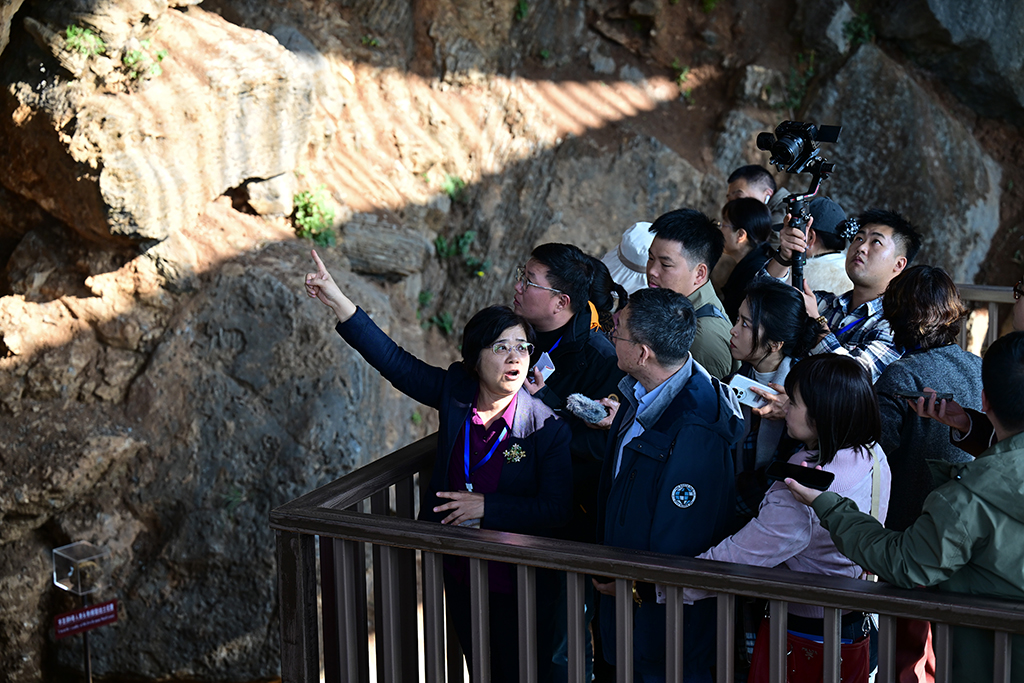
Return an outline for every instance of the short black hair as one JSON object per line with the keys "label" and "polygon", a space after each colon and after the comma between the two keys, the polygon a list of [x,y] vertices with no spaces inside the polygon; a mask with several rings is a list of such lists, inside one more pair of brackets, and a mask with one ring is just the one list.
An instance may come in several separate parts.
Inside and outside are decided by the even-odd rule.
{"label": "short black hair", "polygon": [[745,289],[745,297],[750,311],[753,349],[766,349],[771,342],[783,342],[781,351],[784,356],[796,359],[803,357],[815,346],[822,329],[820,323],[808,315],[803,297],[793,286],[774,280],[755,280]]}
{"label": "short black hair", "polygon": [[649,347],[654,353],[659,364],[663,367],[673,366],[685,360],[693,341],[696,331],[696,315],[692,304],[687,297],[666,288],[640,289],[629,297],[627,326],[632,339]]}
{"label": "short black hair", "polygon": [[910,221],[895,211],[873,208],[866,211],[858,216],[859,225],[863,228],[870,224],[886,225],[893,230],[893,237],[907,259],[907,265],[911,264],[922,246],[922,238]]}
{"label": "short black hair", "polygon": [[881,419],[876,396],[869,373],[863,365],[850,357],[836,354],[811,355],[793,365],[785,380],[786,393],[793,398],[798,390],[801,398],[807,409],[807,415],[818,435],[819,456],[815,464],[826,465],[834,459],[838,451],[846,448],[867,447],[881,438]]}
{"label": "short black hair", "polygon": [[535,342],[535,335],[532,325],[507,306],[496,305],[479,310],[467,323],[463,331],[461,348],[463,368],[473,377],[478,377],[477,366],[481,352],[492,345],[499,339],[502,332],[511,327],[522,326],[526,333],[527,342]]}
{"label": "short black hair", "polygon": [[1004,429],[1016,433],[1024,430],[1024,331],[1016,331],[999,338],[989,348],[984,357],[982,367],[982,384],[990,408]]}
{"label": "short black hair", "polygon": [[689,266],[694,269],[700,263],[706,264],[709,271],[713,270],[721,256],[724,248],[724,237],[714,221],[701,211],[685,208],[669,212],[658,217],[648,230],[660,238],[679,243],[681,251]]}
{"label": "short black hair", "polygon": [[732,172],[728,178],[727,183],[732,183],[738,180],[745,180],[749,186],[758,186],[764,189],[769,189],[774,193],[777,189],[777,185],[771,173],[764,166],[753,164],[739,167]]}
{"label": "short black hair", "polygon": [[744,230],[752,241],[758,244],[766,242],[770,236],[773,222],[771,213],[766,204],[756,199],[748,197],[744,197],[728,201],[722,208],[722,218],[728,218],[734,231]]}
{"label": "short black hair", "polygon": [[569,296],[571,312],[577,313],[585,309],[594,272],[593,265],[590,258],[574,245],[558,243],[547,243],[538,246],[531,252],[531,258],[548,268],[547,278],[552,287]]}
{"label": "short black hair", "polygon": [[890,281],[882,298],[883,316],[890,324],[895,345],[908,351],[918,349],[925,350],[949,345],[956,342],[960,332],[962,320],[968,311],[961,301],[960,294],[954,282],[942,268],[924,265],[919,265],[905,269]]}

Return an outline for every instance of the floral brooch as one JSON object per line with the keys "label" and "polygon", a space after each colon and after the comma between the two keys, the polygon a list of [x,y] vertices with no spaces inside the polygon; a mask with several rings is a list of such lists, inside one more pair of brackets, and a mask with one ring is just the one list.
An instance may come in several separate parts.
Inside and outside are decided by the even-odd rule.
{"label": "floral brooch", "polygon": [[515,444],[504,452],[504,455],[506,462],[514,463],[518,463],[526,457],[526,453],[520,444]]}

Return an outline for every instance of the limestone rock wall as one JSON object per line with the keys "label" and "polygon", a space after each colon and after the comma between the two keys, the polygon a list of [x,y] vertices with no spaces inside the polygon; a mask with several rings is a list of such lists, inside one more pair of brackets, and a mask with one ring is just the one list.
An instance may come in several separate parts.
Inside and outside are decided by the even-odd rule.
{"label": "limestone rock wall", "polygon": [[[824,146],[826,155],[841,168],[829,182],[832,195],[845,207],[879,207],[900,210],[917,225],[925,238],[920,261],[943,266],[957,282],[973,282],[1000,222],[1001,168],[983,149],[967,127],[923,89],[904,69],[873,45],[863,45],[813,103],[809,111],[810,119],[844,126],[839,143]],[[893,182],[880,182],[880,178],[890,178]]]}
{"label": "limestone rock wall", "polygon": [[[1010,153],[998,154],[1003,122],[974,119],[887,43],[851,46],[842,31],[853,11],[846,3],[723,2],[711,13],[685,3],[566,0],[519,2],[364,0],[194,1],[0,0],[0,28],[12,37],[0,56],[0,434],[0,675],[17,683],[52,679],[81,666],[77,639],[53,640],[51,617],[75,605],[49,583],[51,548],[85,538],[112,548],[114,596],[122,603],[121,623],[94,633],[95,673],[132,679],[249,681],[278,675],[278,644],[270,509],[433,430],[437,416],[396,392],[337,338],[329,312],[302,291],[311,243],[297,239],[287,219],[294,191],[324,186],[336,213],[337,244],[319,252],[346,291],[403,346],[441,366],[456,360],[460,326],[481,306],[511,301],[513,270],[543,241],[571,242],[600,257],[632,223],[685,204],[718,215],[729,171],[742,163],[765,163],[752,138],[787,117],[842,124],[843,138],[824,152],[841,166],[826,188],[851,212],[874,205],[901,209],[927,232],[925,259],[968,281],[1023,200],[1007,188],[1024,174]],[[108,40],[110,54],[86,59],[63,54],[45,37],[70,21],[91,26]],[[122,57],[144,39],[168,48],[162,75],[132,83]],[[822,40],[818,75],[790,93],[796,51],[790,33]],[[441,256],[438,240],[467,240],[466,254]],[[778,177],[792,190],[807,179]]]}
{"label": "limestone rock wall", "polygon": [[[152,50],[167,50],[159,77],[117,80],[117,57],[93,56],[81,78],[70,78],[53,54],[26,40],[20,47],[19,62],[9,60],[0,107],[0,154],[13,164],[2,182],[11,190],[31,200],[87,238],[97,241],[119,238],[140,242],[161,242],[191,226],[209,201],[249,179],[274,177],[297,169],[299,155],[312,133],[309,125],[314,90],[310,68],[269,35],[242,29],[202,10],[157,12],[157,7],[147,9],[155,15],[144,40],[151,40]],[[104,6],[117,9],[118,22],[107,16],[98,33],[107,39],[110,54],[127,39],[128,15],[151,16],[140,9],[133,14],[116,2]],[[53,19],[60,5],[54,4],[36,20],[61,31],[66,21],[89,22],[66,10]]]}

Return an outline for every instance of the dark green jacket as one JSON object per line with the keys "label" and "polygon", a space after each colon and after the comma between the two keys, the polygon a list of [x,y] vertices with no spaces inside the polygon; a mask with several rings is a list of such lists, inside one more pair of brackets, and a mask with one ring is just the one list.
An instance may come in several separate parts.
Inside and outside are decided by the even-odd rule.
{"label": "dark green jacket", "polygon": [[[932,462],[932,476],[939,485],[925,500],[921,515],[905,532],[886,530],[872,516],[859,512],[853,503],[829,491],[819,496],[812,506],[842,553],[887,582],[903,587],[934,586],[941,591],[980,595],[1001,599],[1024,600],[1024,433],[1019,433],[994,445],[971,463]],[[993,681],[993,632],[957,627],[953,632],[953,680],[962,683]],[[1013,636],[1012,681],[1024,682],[1024,636]]]}
{"label": "dark green jacket", "polygon": [[[739,369],[739,362],[732,358],[730,348],[730,331],[732,324],[727,320],[714,316],[706,316],[697,318],[697,330],[690,351],[694,359],[699,363],[714,377],[721,380]],[[696,311],[709,303],[724,312],[724,307],[709,280],[688,297]]]}

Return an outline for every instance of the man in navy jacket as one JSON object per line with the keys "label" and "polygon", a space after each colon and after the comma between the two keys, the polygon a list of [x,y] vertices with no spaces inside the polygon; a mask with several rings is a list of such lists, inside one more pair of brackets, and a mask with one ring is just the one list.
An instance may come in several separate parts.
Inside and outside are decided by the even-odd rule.
{"label": "man in navy jacket", "polygon": [[[610,448],[605,457],[600,489],[601,501],[599,534],[603,544],[638,550],[695,556],[725,537],[734,513],[734,478],[731,451],[743,432],[740,407],[732,393],[691,358],[689,350],[697,326],[694,310],[687,297],[667,289],[653,289],[636,292],[620,316],[613,336],[620,368],[629,375],[618,385],[624,402],[611,428]],[[638,583],[635,590],[634,629],[634,679],[644,681],[665,681],[665,605],[658,605],[653,585]],[[684,609],[684,680],[711,682],[711,667],[714,661],[714,600],[704,600]],[[614,583],[594,583],[603,596],[599,613],[606,658],[613,664],[615,631]]]}

